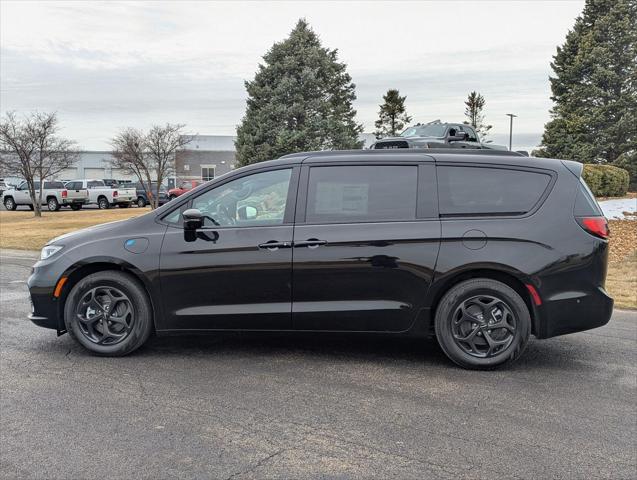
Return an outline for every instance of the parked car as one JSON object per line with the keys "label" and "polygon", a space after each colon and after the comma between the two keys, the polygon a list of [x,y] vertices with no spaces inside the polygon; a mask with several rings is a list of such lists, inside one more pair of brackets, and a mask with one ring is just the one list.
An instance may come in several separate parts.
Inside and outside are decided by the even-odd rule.
{"label": "parked car", "polygon": [[437,120],[426,124],[419,124],[409,127],[402,132],[399,137],[391,137],[380,139],[370,146],[371,149],[425,148],[450,148],[504,150],[508,150],[506,146],[498,145],[491,143],[483,143],[478,134],[472,126],[461,123],[443,123]]}
{"label": "parked car", "polygon": [[1,197],[4,191],[9,189],[10,187],[5,181],[3,178],[0,178],[0,195]]}
{"label": "parked car", "polygon": [[[41,196],[43,205],[47,205],[48,211],[57,211],[63,206],[68,206],[75,210],[81,209],[88,201],[88,193],[86,189],[71,190],[67,189],[63,183],[59,181],[44,181],[44,189]],[[1,197],[4,205],[7,210],[14,210],[21,205],[25,205],[33,210],[33,203],[29,191],[27,182],[23,181],[17,187],[6,190]],[[40,196],[40,180],[34,183],[36,198]]]}
{"label": "parked car", "polygon": [[204,183],[203,181],[199,180],[187,180],[182,182],[181,182],[179,186],[171,189],[168,192],[169,200],[172,200],[191,190]]}
{"label": "parked car", "polygon": [[78,180],[73,180],[72,183],[77,184],[81,184],[82,188],[88,189],[89,204],[97,204],[100,209],[107,209],[113,206],[118,206],[122,208],[128,208],[135,201],[137,197],[135,188],[118,186],[114,188],[107,186],[103,180],[91,179],[82,179]]}
{"label": "parked car", "polygon": [[[137,194],[137,198],[136,202],[138,207],[142,208],[151,203],[150,202],[147,192],[141,182],[137,182],[135,186]],[[158,199],[158,203],[160,206],[168,202],[168,193],[165,187],[161,184],[158,189],[157,182],[152,182],[151,187],[151,191],[156,195]]]}
{"label": "parked car", "polygon": [[378,333],[419,337],[435,336],[449,359],[466,368],[487,369],[519,358],[532,334],[542,339],[603,326],[611,318],[613,302],[604,289],[608,254],[608,224],[582,177],[581,163],[524,157],[513,152],[428,150],[304,152],[244,167],[212,181],[143,216],[75,232],[52,240],[46,245],[28,281],[33,307],[30,318],[36,325],[69,332],[82,346],[99,355],[126,355],[142,345],[151,334],[203,333],[224,330]]}

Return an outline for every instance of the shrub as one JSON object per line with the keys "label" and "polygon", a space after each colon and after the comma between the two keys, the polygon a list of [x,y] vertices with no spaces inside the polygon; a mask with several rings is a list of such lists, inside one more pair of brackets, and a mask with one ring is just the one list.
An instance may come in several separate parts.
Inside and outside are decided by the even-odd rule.
{"label": "shrub", "polygon": [[637,151],[633,151],[631,152],[626,152],[619,156],[618,159],[613,162],[613,165],[617,167],[622,168],[628,171],[630,177],[630,181],[629,185],[630,191],[637,191]]}
{"label": "shrub", "polygon": [[625,169],[609,165],[585,164],[582,176],[595,196],[601,196],[608,197],[625,195],[628,190],[629,182],[629,173]]}

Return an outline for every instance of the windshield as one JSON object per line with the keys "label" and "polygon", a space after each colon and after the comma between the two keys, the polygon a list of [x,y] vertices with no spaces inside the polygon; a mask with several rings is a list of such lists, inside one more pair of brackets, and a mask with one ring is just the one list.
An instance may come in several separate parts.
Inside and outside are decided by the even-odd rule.
{"label": "windshield", "polygon": [[410,127],[401,133],[400,137],[414,137],[418,136],[427,137],[444,137],[446,126],[442,124],[431,124],[427,125],[422,125],[418,126]]}

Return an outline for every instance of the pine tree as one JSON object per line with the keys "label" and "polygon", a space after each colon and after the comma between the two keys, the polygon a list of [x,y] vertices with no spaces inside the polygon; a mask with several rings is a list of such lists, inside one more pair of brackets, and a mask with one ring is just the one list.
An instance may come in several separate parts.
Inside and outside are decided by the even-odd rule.
{"label": "pine tree", "polygon": [[237,129],[236,151],[239,164],[245,165],[279,157],[285,154],[301,151],[314,150],[362,148],[362,142],[357,139],[362,130],[362,125],[356,123],[353,102],[356,98],[354,85],[344,63],[338,61],[337,51],[322,47],[320,39],[304,19],[300,19],[288,38],[274,45],[265,55],[253,80],[245,83],[248,96],[246,113]]}
{"label": "pine tree", "polygon": [[582,14],[576,20],[573,29],[568,33],[564,44],[558,48],[551,64],[555,76],[550,78],[552,97],[555,105],[551,112],[552,119],[546,124],[539,155],[588,162],[612,162],[620,158],[635,158],[634,153],[637,149],[637,2],[633,0],[587,0]]}
{"label": "pine tree", "polygon": [[465,112],[465,116],[470,120],[463,123],[470,125],[474,128],[483,142],[492,126],[493,125],[487,125],[484,120],[484,115],[482,112],[486,102],[483,96],[476,91],[472,91],[468,96],[465,102],[466,107]]}
{"label": "pine tree", "polygon": [[412,119],[406,112],[405,103],[406,96],[401,97],[397,89],[389,89],[383,97],[384,104],[379,105],[379,118],[375,123],[376,130],[375,135],[377,139],[389,136],[397,136]]}

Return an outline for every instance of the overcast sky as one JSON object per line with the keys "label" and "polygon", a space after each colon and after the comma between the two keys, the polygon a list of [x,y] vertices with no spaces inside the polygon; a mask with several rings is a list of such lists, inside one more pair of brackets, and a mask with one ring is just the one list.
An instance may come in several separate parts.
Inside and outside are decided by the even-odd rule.
{"label": "overcast sky", "polygon": [[371,133],[381,99],[387,88],[398,88],[407,98],[407,108],[415,121],[426,122],[438,118],[449,121],[463,121],[464,101],[469,91],[476,90],[486,96],[486,120],[493,125],[493,139],[502,143],[508,138],[508,112],[515,113],[514,142],[519,148],[531,146],[541,134],[551,106],[548,78],[551,58],[583,7],[583,1],[399,2],[139,2],[0,2],[0,102],[2,111],[58,111],[65,136],[76,139],[84,149],[108,149],[108,140],[121,126],[147,127],[153,123],[185,123],[190,133],[232,135],[245,110],[244,80],[251,79],[262,56],[274,42],[284,39],[300,17],[305,17],[327,47],[337,48],[357,87],[358,120]]}

